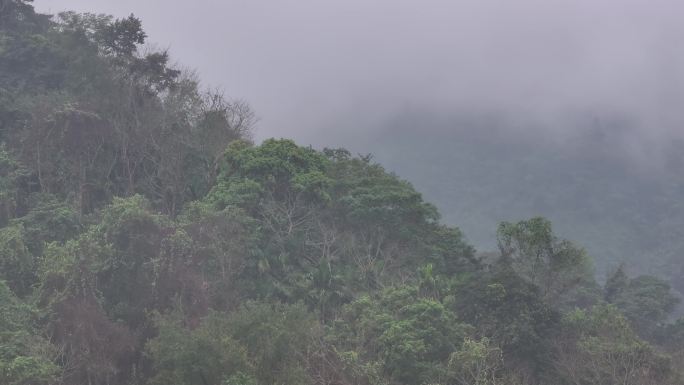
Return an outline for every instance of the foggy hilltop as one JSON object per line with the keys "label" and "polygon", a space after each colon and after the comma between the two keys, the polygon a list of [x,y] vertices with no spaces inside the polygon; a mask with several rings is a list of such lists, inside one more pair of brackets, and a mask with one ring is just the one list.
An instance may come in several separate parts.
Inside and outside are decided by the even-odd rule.
{"label": "foggy hilltop", "polygon": [[[679,236],[661,231],[656,223],[677,221],[681,216],[678,207],[684,116],[680,109],[684,102],[684,28],[680,21],[684,6],[676,1],[431,1],[418,5],[412,1],[346,1],[222,2],[204,1],[165,7],[164,2],[102,1],[37,1],[38,9],[55,11],[67,8],[125,16],[133,12],[142,17],[156,44],[168,48],[185,63],[201,72],[203,80],[251,103],[259,119],[254,138],[291,137],[319,148],[343,146],[357,153],[372,153],[378,161],[410,181],[440,208],[446,222],[460,226],[471,241],[481,249],[495,249],[494,234],[497,221],[542,215],[552,218],[562,234],[585,245],[597,261],[601,276],[621,262],[635,262],[640,271],[660,274],[669,269],[651,264],[651,260],[680,259],[684,249],[673,241]],[[667,238],[666,246],[653,238],[655,233]],[[597,204],[605,211],[596,222]],[[543,160],[548,156],[555,157],[553,165]]]}
{"label": "foggy hilltop", "polygon": [[684,44],[684,3],[664,0],[427,0],[423,1],[217,0],[0,0],[0,385],[680,385],[684,383]]}

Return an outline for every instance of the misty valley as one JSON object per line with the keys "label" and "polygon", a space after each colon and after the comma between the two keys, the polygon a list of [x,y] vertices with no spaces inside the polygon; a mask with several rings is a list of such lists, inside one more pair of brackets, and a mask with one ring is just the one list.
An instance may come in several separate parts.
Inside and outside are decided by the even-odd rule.
{"label": "misty valley", "polygon": [[257,137],[261,118],[248,102],[202,84],[200,73],[176,63],[169,50],[154,48],[139,17],[76,12],[44,13],[29,0],[0,0],[0,385],[684,385],[684,177],[684,140],[642,135],[639,120],[619,113],[577,110],[559,120],[527,120],[502,112],[453,109],[448,113],[408,107],[367,132],[352,132],[358,145],[314,146],[295,139]]}

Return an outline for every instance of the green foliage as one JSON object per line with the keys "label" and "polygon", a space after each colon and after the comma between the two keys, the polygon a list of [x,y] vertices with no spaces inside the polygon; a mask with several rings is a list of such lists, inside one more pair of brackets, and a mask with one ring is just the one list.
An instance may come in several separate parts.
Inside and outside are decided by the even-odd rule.
{"label": "green foliage", "polygon": [[468,338],[466,338],[463,343],[460,349],[452,354],[450,358],[448,367],[449,377],[454,378],[457,384],[464,385],[488,385],[505,384],[499,377],[499,372],[503,367],[503,357],[500,349],[492,345],[489,339],[485,338],[479,341]]}
{"label": "green foliage", "polygon": [[418,237],[421,226],[436,222],[439,216],[434,206],[423,201],[421,194],[414,189],[411,184],[388,173],[379,165],[370,162],[371,158],[353,158],[348,155],[342,156],[338,155],[332,150],[327,150],[328,156],[333,158],[334,162],[330,167],[330,175],[335,182],[331,187],[332,193],[338,202],[337,213],[352,225],[362,225],[366,231],[376,227],[383,228],[392,228],[397,235],[403,237]]}
{"label": "green foliage", "polygon": [[0,261],[0,279],[6,280],[14,292],[20,295],[24,295],[28,293],[34,281],[35,260],[29,251],[26,245],[23,226],[15,226],[0,228],[0,254],[2,258]]}
{"label": "green foliage", "polygon": [[[167,51],[141,51],[147,37],[139,19],[67,12],[53,18],[35,13],[28,1],[0,0],[0,383],[15,385],[170,384],[230,385],[313,384],[405,385],[424,384],[677,384],[681,361],[682,323],[666,324],[676,302],[665,282],[646,276],[631,278],[621,269],[607,280],[602,298],[613,305],[600,305],[600,290],[592,276],[590,260],[582,249],[556,236],[546,218],[501,224],[497,233],[501,254],[496,261],[477,254],[458,228],[441,224],[439,213],[410,183],[385,170],[369,156],[353,156],[345,149],[314,150],[285,139],[269,139],[256,146],[249,141],[254,115],[246,104],[201,90],[196,75],[175,68]],[[450,200],[461,202],[464,194],[448,192]],[[464,190],[479,188],[458,179]]]}
{"label": "green foliage", "polygon": [[219,181],[206,199],[215,207],[221,209],[230,206],[244,207],[249,210],[255,210],[259,201],[259,197],[263,191],[261,185],[255,181],[248,179],[244,180],[225,180]]}
{"label": "green foliage", "polygon": [[149,384],[183,384],[212,383],[249,385],[277,383],[284,384],[302,384],[308,381],[301,361],[312,336],[314,321],[304,307],[252,303],[248,303],[232,314],[212,313],[201,321],[200,326],[193,330],[184,327],[178,315],[160,319],[158,323],[159,335],[147,344],[147,351],[157,372],[156,376],[150,380]]}
{"label": "green foliage", "polygon": [[[381,374],[393,382],[409,384],[435,381],[444,375],[449,357],[461,344],[470,327],[457,321],[456,315],[436,300],[420,297],[416,288],[411,286],[385,290],[378,298],[362,297],[346,306],[342,318],[336,322],[334,330],[336,349],[340,354],[350,356],[358,355],[356,372],[366,376]],[[380,373],[366,372],[371,368],[378,368]]]}
{"label": "green foliage", "polygon": [[[166,213],[174,215],[181,211],[183,204],[206,194],[210,187],[218,154],[232,140],[246,138],[253,122],[253,114],[243,103],[226,101],[220,94],[203,93],[193,76],[171,67],[169,54],[164,51],[142,54],[138,49],[146,40],[141,21],[133,16],[121,19],[100,15],[64,12],[52,21],[44,17],[39,26],[25,31],[16,27],[0,40],[0,98],[7,101],[0,110],[1,129],[8,151],[28,169],[34,191],[53,194],[72,203],[80,215],[91,213],[104,205],[115,195],[143,194]],[[15,21],[29,25],[31,18],[24,15]],[[24,7],[25,12],[35,15],[31,7]]]}
{"label": "green foliage", "polygon": [[55,382],[59,374],[59,368],[52,362],[56,356],[55,348],[46,340],[41,337],[36,326],[36,310],[23,303],[15,296],[4,282],[0,280],[0,380],[3,384],[14,385],[47,385]]}
{"label": "green foliage", "polygon": [[423,202],[420,194],[407,182],[401,181],[390,175],[383,175],[378,178],[373,178],[372,183],[366,184],[362,181],[351,189],[341,200],[350,222],[360,223],[369,228],[378,226],[396,228],[399,236],[411,236],[410,225],[423,222],[429,223],[438,219],[437,211],[433,206]]}
{"label": "green foliage", "polygon": [[471,245],[467,243],[463,234],[460,229],[443,225],[435,225],[432,231],[429,232],[424,240],[428,247],[430,252],[429,260],[435,265],[438,272],[447,276],[453,276],[465,272],[476,269],[479,264],[475,257],[475,250]]}
{"label": "green foliage", "polygon": [[291,140],[276,140],[272,139],[266,141],[258,147],[251,147],[245,142],[236,142],[231,144],[224,154],[221,164],[221,178],[233,182],[256,182],[260,187],[265,199],[270,199],[294,204],[298,199],[317,200],[326,200],[325,187],[331,182],[324,173],[328,161],[324,156],[310,148],[299,147]]}
{"label": "green foliage", "polygon": [[104,47],[105,53],[120,56],[131,56],[137,50],[137,46],[145,42],[146,34],[142,29],[142,22],[132,15],[127,18],[116,20],[114,22],[103,25],[101,28],[95,31],[96,35],[95,39]]}
{"label": "green foliage", "polygon": [[474,277],[454,283],[452,294],[446,300],[450,307],[457,310],[462,320],[477,327],[478,334],[491,339],[491,341],[502,349],[505,359],[509,365],[519,365],[527,370],[538,375],[547,370],[550,349],[549,340],[558,326],[560,315],[558,310],[546,303],[538,288],[508,268],[502,268],[492,273]]}
{"label": "green foliage", "polygon": [[631,279],[627,277],[622,268],[619,268],[607,281],[605,289],[605,297],[608,302],[616,305],[631,322],[636,330],[645,334],[649,334],[668,318],[680,301],[671,291],[670,285],[665,281],[656,277],[643,275]]}
{"label": "green foliage", "polygon": [[23,225],[27,241],[27,246],[33,255],[41,255],[43,250],[44,244],[50,242],[64,242],[76,236],[81,231],[81,224],[77,214],[73,209],[52,195],[36,193],[29,196],[29,208],[27,214],[15,221]]}
{"label": "green foliage", "polygon": [[621,265],[608,277],[604,286],[604,298],[608,303],[612,303],[625,292],[629,284],[629,278],[626,273],[624,265]]}
{"label": "green foliage", "polygon": [[241,372],[239,372],[236,374],[231,376],[227,379],[223,381],[222,385],[258,385],[257,381],[251,376]]}
{"label": "green foliage", "polygon": [[158,320],[158,336],[148,343],[146,350],[152,359],[156,374],[148,383],[155,384],[193,385],[198,384],[218,384],[225,380],[238,380],[241,372],[250,368],[245,349],[232,337],[230,331],[225,325],[225,321],[217,314],[211,314],[196,330],[189,330],[183,327],[181,320],[172,318]]}
{"label": "green foliage", "polygon": [[502,262],[511,266],[519,275],[540,288],[541,292],[545,299],[555,304],[560,304],[573,301],[572,295],[574,290],[583,285],[591,284],[593,280],[590,261],[584,250],[575,246],[567,240],[559,240],[553,233],[550,221],[540,217],[516,223],[501,222],[497,234],[497,238],[501,254]]}
{"label": "green foliage", "polygon": [[319,336],[319,327],[315,320],[302,304],[288,305],[249,302],[229,316],[229,327],[235,339],[245,346],[255,371],[252,375],[261,383],[303,384],[308,382],[304,359],[308,350]]}
{"label": "green foliage", "polygon": [[103,211],[101,222],[90,229],[90,233],[86,233],[84,237],[91,237],[101,249],[111,249],[109,253],[96,253],[91,256],[93,272],[98,276],[98,289],[105,301],[104,306],[114,319],[124,319],[130,324],[136,326],[144,321],[144,311],[153,299],[153,289],[151,285],[154,279],[152,260],[157,257],[162,237],[163,218],[151,212],[149,208],[149,202],[142,197],[137,195],[130,198],[115,198],[112,204]]}
{"label": "green foliage", "polygon": [[[215,309],[221,310],[233,307],[238,292],[253,292],[253,281],[248,277],[253,277],[258,268],[258,263],[260,254],[258,230],[255,221],[242,210],[236,207],[229,207],[220,211],[206,210],[207,206],[195,205],[193,211],[185,214],[182,229],[187,236],[188,250],[177,252],[172,255],[165,255],[159,260],[163,264],[182,255],[191,258],[191,262],[186,260],[184,266],[194,265],[206,286],[205,292],[210,306]],[[177,270],[175,274],[176,278],[181,278],[183,273]],[[180,265],[174,268],[184,270]]]}
{"label": "green foliage", "polygon": [[11,219],[16,218],[26,205],[25,199],[26,195],[26,191],[22,191],[25,187],[28,171],[19,164],[7,151],[6,146],[2,145],[0,148],[0,224],[4,226],[8,224]]}
{"label": "green foliage", "polygon": [[[288,140],[268,140],[259,146],[254,147],[245,142],[233,142],[223,155],[218,182],[204,201],[216,211],[233,206],[241,208],[261,229],[260,243],[247,267],[264,278],[259,285],[252,285],[259,296],[274,297],[288,301],[303,300],[319,312],[322,319],[332,318],[338,307],[349,299],[352,292],[415,273],[422,258],[430,259],[439,274],[451,275],[474,265],[473,250],[464,240],[459,230],[440,225],[435,208],[425,202],[410,184],[387,172],[368,158],[354,158],[342,150],[326,150],[321,153],[310,148],[301,147]],[[356,279],[356,288],[348,283]],[[190,213],[200,206],[192,206]]]}
{"label": "green foliage", "polygon": [[672,369],[668,358],[659,354],[647,343],[639,339],[631,329],[627,320],[614,306],[600,305],[588,311],[578,310],[567,314],[563,321],[563,334],[556,343],[558,358],[556,362],[560,372],[567,380],[577,384],[632,384],[636,385],[649,384],[668,384],[672,376]]}

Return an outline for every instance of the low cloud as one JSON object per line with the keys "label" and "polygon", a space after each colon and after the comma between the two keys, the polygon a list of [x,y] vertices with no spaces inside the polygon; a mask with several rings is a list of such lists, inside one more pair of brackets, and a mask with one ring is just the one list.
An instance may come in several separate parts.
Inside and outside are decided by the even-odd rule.
{"label": "low cloud", "polygon": [[[179,61],[198,70],[208,85],[223,87],[230,96],[242,98],[251,103],[261,118],[257,138],[286,136],[319,146],[338,143],[363,148],[362,139],[386,129],[395,118],[409,111],[445,116],[461,113],[505,116],[512,130],[532,127],[555,135],[561,140],[573,135],[576,121],[628,122],[622,145],[637,157],[647,158],[669,137],[682,135],[684,88],[684,3],[673,0],[460,0],[379,0],[370,2],[361,0],[287,0],[279,1],[251,0],[172,2],[161,0],[36,0],[38,10],[55,12],[66,8],[124,16],[132,12],[144,19],[151,41],[170,48]],[[428,120],[415,130],[431,131]]]}

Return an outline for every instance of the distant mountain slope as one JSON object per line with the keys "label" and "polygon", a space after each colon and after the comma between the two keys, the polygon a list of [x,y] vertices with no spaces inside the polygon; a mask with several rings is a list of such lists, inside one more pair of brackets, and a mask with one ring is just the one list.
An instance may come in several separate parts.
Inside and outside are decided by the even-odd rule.
{"label": "distant mountain slope", "polygon": [[540,215],[550,218],[559,233],[584,245],[596,261],[599,279],[622,262],[627,262],[637,272],[654,273],[671,278],[681,291],[684,286],[682,270],[684,255],[684,188],[682,175],[680,143],[673,141],[648,162],[638,161],[624,148],[630,134],[628,122],[601,123],[594,120],[578,120],[576,132],[561,139],[537,131],[510,128],[504,120],[491,118],[436,119],[410,115],[400,118],[372,142],[376,157],[391,169],[414,183],[442,212],[445,222],[458,224],[472,243],[482,250],[496,249],[495,236],[496,224],[502,220],[515,220]]}

